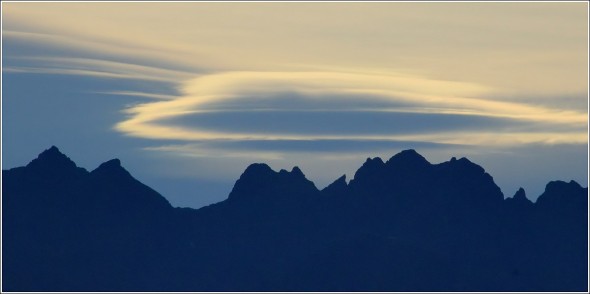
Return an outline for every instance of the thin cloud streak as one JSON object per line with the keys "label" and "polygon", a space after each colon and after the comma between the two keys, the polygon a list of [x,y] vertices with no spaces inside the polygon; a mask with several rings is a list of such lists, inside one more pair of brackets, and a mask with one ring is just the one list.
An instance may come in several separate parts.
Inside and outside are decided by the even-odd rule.
{"label": "thin cloud streak", "polygon": [[36,64],[36,67],[8,65],[4,68],[7,72],[22,73],[49,74],[60,74],[71,75],[92,76],[102,78],[117,78],[167,82],[168,83],[178,83],[195,76],[195,74],[176,70],[170,70],[142,65],[87,58],[44,57],[32,56],[20,56],[18,57],[8,57],[11,63],[22,61]]}
{"label": "thin cloud streak", "polygon": [[143,80],[147,81],[170,82],[170,79],[146,75],[134,74],[117,73],[91,70],[55,68],[45,68],[23,67],[6,67],[2,70],[9,73],[34,74],[70,75],[79,76],[84,76],[100,78],[120,79]]}
{"label": "thin cloud streak", "polygon": [[275,152],[265,151],[263,152],[254,150],[246,151],[240,151],[215,148],[210,148],[203,146],[199,146],[199,144],[191,144],[187,145],[168,145],[152,147],[146,147],[142,150],[169,152],[181,157],[200,158],[250,158],[250,160],[275,160],[284,159],[282,152]]}
{"label": "thin cloud streak", "polygon": [[27,56],[12,57],[29,61],[40,62],[49,66],[59,66],[72,68],[104,70],[105,71],[133,74],[141,74],[147,76],[159,76],[168,79],[172,82],[176,82],[191,78],[193,79],[196,73],[177,69],[172,70],[159,67],[137,64],[126,62],[119,62],[102,59],[83,58],[61,57]]}
{"label": "thin cloud streak", "polygon": [[247,141],[237,140],[209,140],[180,144],[168,144],[159,146],[147,147],[146,150],[169,151],[183,151],[185,155],[194,154],[200,155],[212,152],[218,154],[241,152],[245,152],[263,154],[273,154],[273,157],[280,158],[279,153],[288,158],[288,153],[299,153],[318,154],[324,156],[330,156],[330,154],[340,156],[349,156],[363,152],[368,152],[375,153],[397,149],[417,148],[418,149],[434,149],[467,148],[476,146],[451,144],[439,144],[430,142],[410,141],[384,140],[342,140],[320,139],[312,139],[310,140],[251,140]]}
{"label": "thin cloud streak", "polygon": [[[57,52],[64,51],[71,51],[83,56],[106,56],[119,59],[129,60],[133,60],[138,63],[148,64],[157,62],[158,66],[162,69],[182,69],[183,71],[196,72],[203,71],[201,63],[200,67],[185,61],[192,59],[185,53],[175,52],[169,48],[163,48],[159,50],[152,47],[146,47],[139,44],[119,42],[97,38],[92,35],[69,35],[61,30],[56,33],[39,32],[43,30],[31,32],[6,29],[3,32],[3,38],[14,43],[23,42],[31,46],[37,46]],[[184,57],[184,61],[180,56]]]}
{"label": "thin cloud streak", "polygon": [[108,95],[121,96],[126,96],[141,97],[160,100],[172,100],[179,97],[172,95],[159,94],[151,93],[140,92],[128,91],[103,91],[101,92],[92,92],[95,93]]}

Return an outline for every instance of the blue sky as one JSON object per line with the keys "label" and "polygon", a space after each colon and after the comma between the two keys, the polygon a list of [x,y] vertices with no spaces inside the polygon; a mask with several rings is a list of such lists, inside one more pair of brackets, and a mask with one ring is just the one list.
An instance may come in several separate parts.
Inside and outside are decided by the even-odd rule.
{"label": "blue sky", "polygon": [[119,3],[2,3],[2,136],[2,169],[24,165],[45,148],[55,144],[81,166],[90,169],[116,156],[132,174],[167,197],[173,205],[198,207],[225,199],[239,175],[252,162],[266,162],[276,170],[297,165],[321,189],[344,173],[350,178],[367,157],[387,158],[404,149],[414,148],[434,164],[463,155],[486,168],[508,198],[522,185],[530,198],[535,199],[549,180],[575,180],[587,187],[588,169],[588,7],[587,3]]}

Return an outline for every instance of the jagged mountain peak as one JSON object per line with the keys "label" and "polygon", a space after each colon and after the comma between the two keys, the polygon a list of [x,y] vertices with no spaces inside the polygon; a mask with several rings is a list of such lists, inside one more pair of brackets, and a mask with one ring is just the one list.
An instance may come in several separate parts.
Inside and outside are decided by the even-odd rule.
{"label": "jagged mountain peak", "polygon": [[583,188],[575,181],[573,180],[569,181],[571,182],[560,181],[562,180],[558,180],[556,181],[551,181],[546,185],[545,189],[545,193],[563,192],[565,190],[579,190]]}
{"label": "jagged mountain peak", "polygon": [[47,181],[54,181],[67,184],[69,178],[78,178],[83,176],[89,172],[85,169],[77,166],[76,163],[63,153],[55,146],[52,146],[40,153],[37,158],[36,158],[26,165],[25,170],[30,173],[44,175],[38,179],[44,178]]}
{"label": "jagged mountain peak", "polygon": [[368,157],[363,165],[382,165],[384,164],[383,160],[379,157],[376,157],[372,158]]}
{"label": "jagged mountain peak", "polygon": [[513,197],[505,199],[505,202],[510,205],[516,206],[521,208],[525,207],[529,208],[533,206],[533,202],[526,197],[526,192],[521,186],[514,195]]}
{"label": "jagged mountain peak", "polygon": [[46,168],[51,167],[60,168],[58,167],[67,168],[77,168],[76,164],[67,156],[60,151],[56,146],[52,146],[39,154],[37,158],[32,161],[26,166],[32,168]]}
{"label": "jagged mountain peak", "polygon": [[313,183],[307,179],[299,167],[296,166],[292,168],[291,172],[282,169],[278,172],[274,171],[267,164],[259,163],[249,165],[244,172],[236,182],[228,198],[229,199],[266,198],[273,198],[275,194],[281,195],[302,194],[314,194],[319,192]]}
{"label": "jagged mountain peak", "polygon": [[304,179],[306,178],[304,174],[298,166],[294,166],[290,172],[284,169],[279,170],[279,172],[274,171],[270,166],[264,163],[255,163],[249,165],[242,174],[240,178],[244,178],[273,177],[278,175]]}
{"label": "jagged mountain peak", "polygon": [[243,175],[251,175],[249,174],[256,175],[260,175],[274,173],[274,171],[267,164],[263,163],[253,163],[248,166],[244,172]]}
{"label": "jagged mountain peak", "polygon": [[430,163],[421,155],[413,149],[407,149],[409,150],[404,150],[391,157],[386,163],[386,165],[396,167],[394,166],[415,167],[421,167],[430,165]]}
{"label": "jagged mountain peak", "polygon": [[56,153],[64,155],[55,145],[52,145],[51,147],[47,149],[43,152],[42,151],[42,155],[44,153]]}
{"label": "jagged mountain peak", "polygon": [[385,167],[385,163],[383,161],[380,157],[376,157],[374,158],[367,158],[364,164],[356,171],[354,176],[354,180],[359,180],[357,179],[371,177],[376,174],[381,172],[381,170]]}
{"label": "jagged mountain peak", "polygon": [[301,170],[298,166],[294,166],[291,171],[291,175],[292,173],[293,175],[305,178],[305,176]]}
{"label": "jagged mountain peak", "polygon": [[345,174],[343,175],[337,179],[334,183],[344,184],[344,185],[348,184],[346,182],[346,176]]}
{"label": "jagged mountain peak", "polygon": [[69,159],[68,157],[59,150],[59,148],[54,145],[51,146],[51,147],[47,149],[40,153],[38,157],[39,159],[54,158],[65,158]]}
{"label": "jagged mountain peak", "polygon": [[512,198],[515,200],[528,200],[526,196],[525,190],[521,187],[520,187]]}
{"label": "jagged mountain peak", "polygon": [[[463,158],[419,169],[387,167],[380,158],[368,159],[363,168],[371,171],[362,181],[346,183],[345,174],[319,193],[298,167],[277,172],[265,164],[250,164],[236,183],[229,200],[198,210],[173,208],[161,195],[134,179],[117,176],[128,173],[117,159],[105,162],[89,174],[76,178],[68,170],[56,169],[52,172],[28,172],[22,167],[3,172],[3,229],[6,234],[5,270],[2,277],[10,291],[48,292],[135,291],[323,291],[478,291],[581,292],[587,285],[587,201],[587,189],[574,182],[555,181],[548,184],[538,203],[530,203],[522,188],[504,202],[496,201],[501,195],[490,176],[473,168],[478,166]],[[50,148],[39,160],[50,158],[64,159],[58,149]],[[395,160],[420,159],[417,153],[410,151],[397,156]],[[69,183],[64,186],[54,179]]]}
{"label": "jagged mountain peak", "polygon": [[[18,178],[16,185],[10,189],[17,189],[22,186],[36,194],[44,196],[46,200],[50,198],[50,203],[68,203],[68,205],[86,210],[90,209],[104,213],[114,213],[112,209],[116,209],[120,214],[125,209],[130,209],[127,214],[149,211],[155,213],[165,212],[171,206],[167,200],[154,190],[135,179],[126,169],[121,166],[121,161],[116,158],[103,163],[91,172],[79,167],[68,157],[59,151],[57,147],[53,146],[44,151],[35,159],[24,168],[17,168],[9,171],[9,176]],[[39,202],[30,205],[44,205]]]}
{"label": "jagged mountain peak", "polygon": [[121,163],[120,159],[116,158],[103,163],[98,167],[101,168],[121,168]]}
{"label": "jagged mountain peak", "polygon": [[547,184],[543,193],[537,198],[536,204],[543,206],[551,207],[558,204],[575,203],[587,203],[588,199],[588,188],[584,188],[580,186],[577,182],[572,180],[568,182],[557,180],[559,181],[552,181]]}
{"label": "jagged mountain peak", "polygon": [[120,179],[133,179],[132,175],[121,165],[121,161],[116,158],[105,162],[101,164],[94,170],[91,173],[92,176],[98,176],[113,179],[115,178]]}
{"label": "jagged mountain peak", "polygon": [[479,165],[471,161],[465,157],[461,157],[460,159],[456,159],[456,157],[452,157],[450,161],[448,161],[435,165],[441,168],[451,171],[460,171],[467,172],[473,174],[485,174],[485,169]]}
{"label": "jagged mountain peak", "polygon": [[412,170],[427,168],[431,165],[425,158],[413,149],[407,149],[409,150],[404,150],[394,155],[386,162],[385,162],[379,157],[372,158],[368,157],[361,167],[356,171],[352,181],[365,180],[374,177],[382,177],[393,171],[397,174],[402,173],[402,174]]}

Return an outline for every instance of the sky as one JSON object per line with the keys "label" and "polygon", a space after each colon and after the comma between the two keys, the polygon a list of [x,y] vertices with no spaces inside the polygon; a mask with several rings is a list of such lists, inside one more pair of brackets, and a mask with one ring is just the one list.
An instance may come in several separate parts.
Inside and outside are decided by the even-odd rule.
{"label": "sky", "polygon": [[550,180],[573,180],[588,186],[588,2],[478,2],[296,3],[98,2],[92,3],[2,2],[2,169],[25,165],[52,144],[89,171],[111,158],[119,158],[131,174],[166,197],[175,206],[197,208],[226,199],[235,181],[249,164],[262,161],[277,170],[299,166],[320,190],[345,173],[349,180],[369,156],[387,159],[403,149],[415,149],[433,164],[464,156],[485,168],[508,198],[521,186],[534,201]]}

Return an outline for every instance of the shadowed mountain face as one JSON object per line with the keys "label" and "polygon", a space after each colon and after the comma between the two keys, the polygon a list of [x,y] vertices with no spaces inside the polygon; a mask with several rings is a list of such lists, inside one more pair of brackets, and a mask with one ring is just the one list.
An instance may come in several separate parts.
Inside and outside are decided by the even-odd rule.
{"label": "shadowed mountain face", "polygon": [[464,158],[433,165],[414,150],[402,151],[385,162],[379,158],[367,159],[348,184],[344,175],[320,192],[299,168],[275,172],[265,164],[251,164],[237,181],[227,200],[200,209],[174,208],[161,195],[133,178],[116,158],[104,163],[91,172],[79,167],[55,147],[51,147],[26,166],[2,171],[3,291],[587,291],[588,190],[575,182],[551,181],[536,203],[529,201],[523,188],[506,200],[490,175],[481,167]]}

